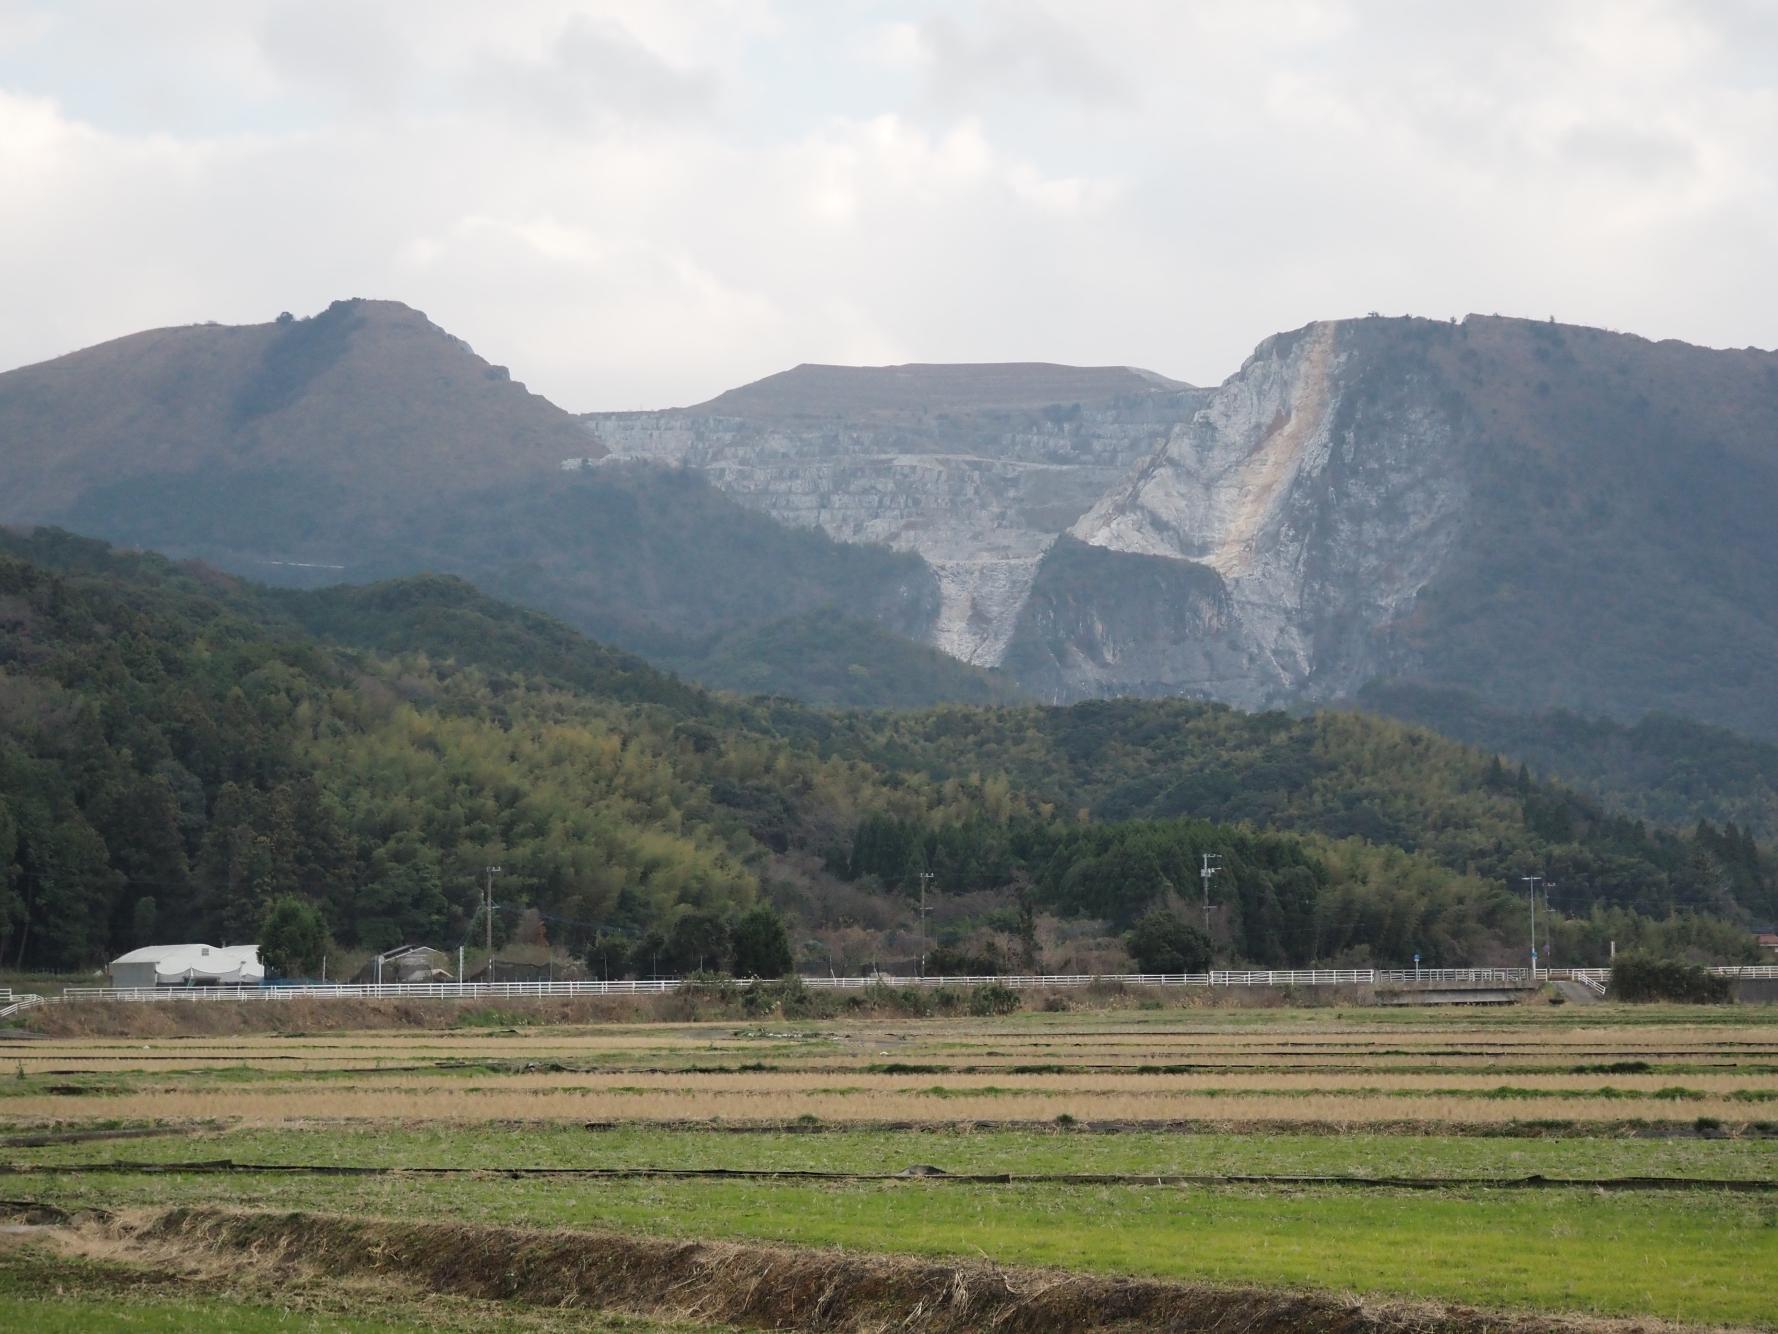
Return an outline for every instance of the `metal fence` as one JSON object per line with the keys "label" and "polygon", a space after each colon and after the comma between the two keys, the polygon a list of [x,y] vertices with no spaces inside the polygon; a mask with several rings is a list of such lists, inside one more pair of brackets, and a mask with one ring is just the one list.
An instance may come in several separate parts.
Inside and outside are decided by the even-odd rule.
{"label": "metal fence", "polygon": [[[951,989],[998,985],[1013,989],[1071,989],[1102,985],[1157,987],[1284,987],[1360,986],[1452,983],[1521,985],[1586,976],[1605,983],[1610,970],[1538,969],[1534,980],[1528,968],[1483,969],[1355,969],[1233,970],[1172,974],[1124,974],[899,976],[880,973],[863,977],[809,976],[800,979],[802,985],[817,990],[861,990],[873,987]],[[64,1002],[273,1001],[300,999],[486,999],[663,994],[689,988],[715,988],[749,983],[672,978],[641,980],[268,985],[253,987],[210,986],[138,988],[69,987],[57,998]]]}
{"label": "metal fence", "polygon": [[[1598,992],[1609,986],[1611,969],[1520,968],[1219,970],[1202,973],[924,976],[873,975],[860,977],[810,976],[799,979],[809,989],[855,991],[874,987],[952,989],[997,985],[1013,989],[1075,989],[1094,986],[1183,987],[1274,987],[1487,985],[1534,986],[1546,981],[1578,981]],[[0,1009],[0,1017],[44,1003],[156,1003],[178,1001],[274,1002],[301,999],[477,999],[657,995],[688,989],[745,986],[751,983],[672,978],[642,980],[268,985],[249,987],[210,986],[138,988],[68,987],[58,997],[23,997]],[[1734,978],[1778,978],[1778,966],[1717,966],[1709,971]]]}

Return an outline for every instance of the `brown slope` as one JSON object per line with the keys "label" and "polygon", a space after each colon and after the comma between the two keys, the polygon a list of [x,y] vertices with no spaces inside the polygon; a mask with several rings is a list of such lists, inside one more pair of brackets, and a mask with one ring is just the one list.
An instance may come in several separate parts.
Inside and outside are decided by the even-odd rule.
{"label": "brown slope", "polygon": [[246,326],[192,326],[146,331],[0,376],[0,518],[39,521],[64,516],[87,490],[154,475],[166,477],[237,470],[325,476],[352,496],[399,487],[439,495],[557,466],[562,458],[598,452],[572,417],[519,384],[411,308],[392,301],[349,300],[335,303],[313,318]]}

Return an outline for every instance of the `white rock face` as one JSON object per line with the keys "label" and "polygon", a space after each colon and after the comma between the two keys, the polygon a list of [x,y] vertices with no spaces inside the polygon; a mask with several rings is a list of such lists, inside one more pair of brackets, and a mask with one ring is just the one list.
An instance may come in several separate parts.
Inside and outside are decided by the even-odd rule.
{"label": "white rock face", "polygon": [[1181,644],[1174,685],[1241,704],[1258,705],[1293,697],[1326,697],[1353,687],[1378,671],[1378,636],[1409,608],[1451,547],[1464,502],[1452,425],[1413,379],[1387,382],[1387,390],[1355,403],[1350,326],[1322,324],[1268,340],[1207,405],[1177,426],[1153,456],[1072,527],[1075,538],[1106,550],[1195,562],[1218,574],[1226,590],[1226,617],[1217,634],[1248,668],[1238,679],[1201,680],[1201,646]]}
{"label": "white rock face", "polygon": [[[1386,339],[1361,323],[1313,325],[1263,342],[1240,372],[1214,391],[1159,383],[1100,402],[1043,408],[870,406],[849,415],[822,398],[822,413],[789,414],[750,387],[696,410],[594,415],[582,420],[614,459],[644,458],[700,470],[729,495],[784,522],[818,527],[839,540],[882,543],[921,554],[938,575],[942,602],[927,641],[969,664],[1007,667],[1039,693],[1057,700],[1123,692],[1200,694],[1249,706],[1338,694],[1379,673],[1391,624],[1407,612],[1450,548],[1465,501],[1453,429],[1423,371],[1390,360]],[[1044,561],[1060,534],[1130,560],[1093,560],[1076,548]],[[756,415],[724,415],[722,407],[758,401]]]}
{"label": "white rock face", "polygon": [[732,497],[788,523],[818,527],[839,540],[881,543],[921,554],[936,571],[942,594],[941,610],[928,638],[934,646],[972,665],[993,666],[1001,661],[1044,552],[1099,496],[1164,439],[1183,402],[1195,407],[1204,392],[1158,384],[1152,390],[1110,403],[1038,411],[1001,409],[939,414],[878,412],[861,419],[753,419],[685,412],[595,414],[583,420],[614,459],[643,459],[696,468]]}

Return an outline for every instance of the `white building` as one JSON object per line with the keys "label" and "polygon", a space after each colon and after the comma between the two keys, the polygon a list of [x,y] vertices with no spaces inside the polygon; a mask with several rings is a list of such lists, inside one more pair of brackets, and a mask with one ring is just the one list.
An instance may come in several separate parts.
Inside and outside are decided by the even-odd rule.
{"label": "white building", "polygon": [[266,970],[258,958],[258,945],[222,947],[193,943],[138,948],[112,961],[107,970],[114,988],[149,988],[159,986],[240,985],[256,986],[264,981]]}

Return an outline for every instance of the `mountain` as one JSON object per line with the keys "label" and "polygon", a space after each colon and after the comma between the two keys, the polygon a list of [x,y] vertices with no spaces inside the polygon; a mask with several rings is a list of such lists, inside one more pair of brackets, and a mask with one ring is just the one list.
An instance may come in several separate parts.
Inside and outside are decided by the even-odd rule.
{"label": "mountain", "polygon": [[52,530],[0,533],[0,955],[31,968],[86,968],[122,948],[167,936],[244,938],[278,898],[309,898],[342,948],[373,949],[416,937],[449,946],[467,935],[484,866],[502,864],[500,938],[526,913],[571,950],[614,939],[678,968],[674,943],[764,900],[788,915],[803,966],[850,969],[918,947],[917,873],[937,875],[933,939],[979,958],[1027,960],[1041,967],[1123,966],[1122,933],[1155,906],[1189,907],[1203,853],[1227,859],[1211,893],[1218,957],[1260,964],[1423,957],[1432,965],[1518,958],[1525,905],[1515,877],[1536,868],[1561,886],[1543,914],[1558,960],[1602,958],[1608,940],[1733,959],[1751,948],[1739,920],[1770,908],[1776,888],[1771,854],[1729,829],[1654,833],[1426,732],[1349,713],[1300,720],[1178,700],[850,714],[704,694],[535,613],[504,606],[458,581],[429,577],[358,589],[270,590],[199,564],[117,551]]}
{"label": "mountain", "polygon": [[[1529,711],[1558,707],[1630,719],[1658,709],[1770,735],[1778,732],[1771,663],[1778,646],[1778,587],[1767,529],[1778,502],[1778,356],[1758,351],[1720,352],[1547,323],[1473,316],[1460,324],[1378,318],[1316,325],[1268,340],[1211,402],[1071,531],[1082,541],[1108,550],[1190,563],[1215,575],[1216,643],[1246,663],[1238,688],[1200,674],[1198,646],[1179,655],[1173,685],[1245,703],[1331,698],[1383,676],[1469,689],[1494,705]],[[1072,647],[1112,666],[1094,688],[1118,685],[1117,662],[1145,643],[1074,640]]]}
{"label": "mountain", "polygon": [[1318,323],[1267,339],[1226,383],[1201,389],[1136,369],[1042,364],[796,368],[682,410],[571,416],[522,389],[418,313],[393,303],[350,301],[303,321],[154,331],[0,376],[0,521],[47,522],[284,583],[362,582],[437,570],[699,679],[843,705],[997,699],[1010,690],[1057,702],[1124,695],[1200,697],[1257,709],[1339,702],[1380,683],[1468,693],[1487,709],[1530,717],[1559,711],[1631,725],[1652,712],[1778,741],[1778,580],[1768,528],[1778,502],[1778,354],[1711,350],[1547,322],[1472,316],[1459,323],[1374,317]]}
{"label": "mountain", "polygon": [[1558,708],[1630,722],[1657,711],[1778,738],[1778,564],[1768,531],[1778,507],[1778,354],[1720,351],[1547,322],[1472,316],[1459,323],[1374,317],[1318,323],[1267,339],[1223,386],[1200,390],[1145,373],[1035,367],[799,368],[687,410],[587,416],[589,435],[615,458],[663,459],[696,469],[737,500],[786,522],[920,553],[937,573],[940,605],[926,641],[973,665],[998,668],[1043,699],[1183,694],[1257,707],[1338,700],[1380,679],[1465,690],[1492,706],[1529,714]]}
{"label": "mountain", "polygon": [[1000,665],[1047,546],[1164,438],[1170,422],[1193,410],[1205,393],[1141,369],[1015,364],[859,368],[804,366],[732,391],[694,408],[656,412],[590,414],[583,418],[592,440],[613,459],[644,460],[694,469],[735,499],[788,525],[815,528],[846,542],[880,543],[921,556],[936,576],[939,601],[925,641],[965,663],[986,667]]}
{"label": "mountain", "polygon": [[[938,580],[917,556],[785,528],[744,508],[692,473],[637,465],[564,472],[562,462],[601,454],[577,420],[520,385],[415,311],[392,301],[338,301],[316,316],[241,327],[209,325],[150,331],[0,376],[0,521],[59,524],[96,537],[204,560],[232,571],[291,585],[360,582],[431,571],[453,574],[692,673],[739,685],[730,637],[746,631],[784,642],[809,616],[844,611],[851,661],[837,666],[786,654],[769,675],[747,674],[757,688],[832,698],[836,681],[859,684],[842,702],[996,697],[978,673],[918,648],[939,608]],[[897,691],[845,672],[864,658],[912,667]]]}
{"label": "mountain", "polygon": [[338,301],[316,316],[241,327],[205,325],[147,331],[0,376],[0,477],[5,478],[5,520],[51,522],[126,542],[228,558],[246,568],[349,567],[393,519],[422,503],[556,470],[565,454],[585,451],[572,418],[409,308],[389,301]]}
{"label": "mountain", "polygon": [[1050,363],[919,363],[876,367],[805,364],[725,392],[685,411],[689,414],[748,420],[834,417],[850,420],[880,416],[896,419],[914,419],[981,411],[1038,411],[1061,403],[1104,402],[1161,389],[1188,389],[1189,385],[1134,367],[1079,367]]}

